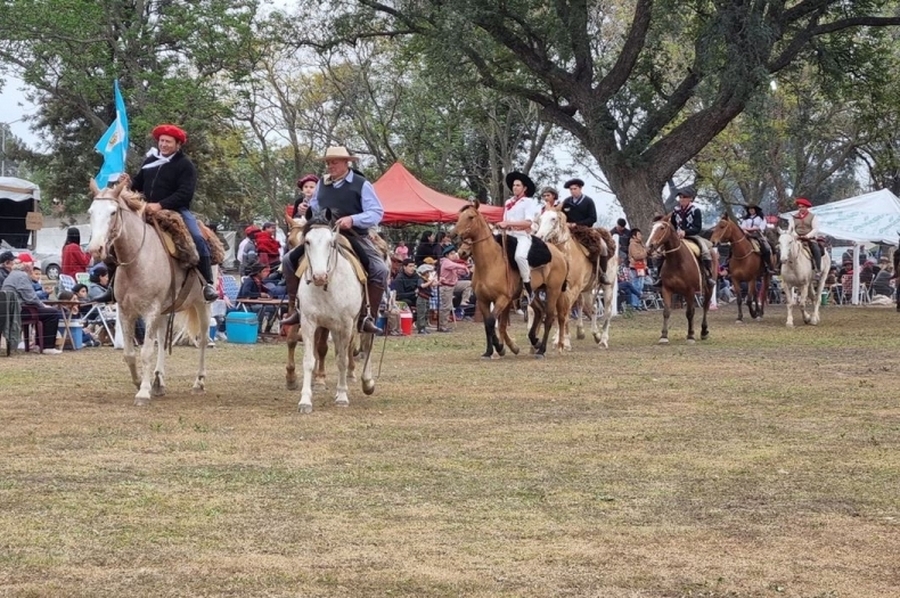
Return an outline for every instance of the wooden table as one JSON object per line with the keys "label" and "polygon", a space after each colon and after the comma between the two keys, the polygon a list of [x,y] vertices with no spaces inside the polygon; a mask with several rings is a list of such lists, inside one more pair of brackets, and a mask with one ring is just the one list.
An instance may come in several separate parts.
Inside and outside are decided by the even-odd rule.
{"label": "wooden table", "polygon": [[[280,322],[282,311],[288,306],[287,297],[281,299],[275,298],[245,299],[237,299],[237,303],[241,310],[247,312],[253,312],[252,306],[262,306],[261,310],[266,310],[266,307],[272,307],[271,313],[267,313],[262,319],[259,334],[260,338],[271,340],[276,340],[281,336],[281,327]],[[271,332],[274,326],[275,331]]]}
{"label": "wooden table", "polygon": [[67,339],[70,342],[73,349],[76,347],[72,338],[70,325],[73,314],[73,307],[79,307],[83,304],[77,300],[46,300],[42,302],[49,307],[58,307],[60,310],[63,327],[62,342],[61,346],[65,349]]}

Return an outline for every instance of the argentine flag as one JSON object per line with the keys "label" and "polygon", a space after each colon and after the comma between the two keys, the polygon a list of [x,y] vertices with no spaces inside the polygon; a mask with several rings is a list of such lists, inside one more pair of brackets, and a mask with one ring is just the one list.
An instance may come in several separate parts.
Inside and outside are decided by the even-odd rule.
{"label": "argentine flag", "polygon": [[119,89],[118,80],[115,80],[114,85],[116,112],[116,118],[95,146],[95,150],[104,156],[104,162],[95,180],[102,187],[117,180],[120,174],[126,172],[126,159],[129,140],[129,131],[125,105]]}

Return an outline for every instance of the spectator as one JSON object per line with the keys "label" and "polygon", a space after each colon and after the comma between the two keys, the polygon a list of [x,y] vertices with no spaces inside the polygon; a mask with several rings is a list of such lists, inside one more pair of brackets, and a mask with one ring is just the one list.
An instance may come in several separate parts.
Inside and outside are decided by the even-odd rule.
{"label": "spectator", "polygon": [[[266,264],[259,262],[253,262],[245,267],[247,274],[241,286],[237,296],[238,299],[248,299],[253,300],[270,298],[268,290],[262,280],[270,274],[270,267]],[[275,309],[274,305],[249,304],[244,306],[250,311],[257,314],[260,325],[266,320],[273,316]]]}
{"label": "spectator", "polygon": [[397,275],[392,283],[392,287],[396,294],[396,299],[403,302],[411,308],[416,305],[417,290],[419,285],[420,278],[416,270],[416,263],[411,259],[405,259],[402,263],[401,271]]}
{"label": "spectator", "polygon": [[458,251],[453,245],[444,248],[444,256],[440,261],[439,280],[440,281],[438,332],[451,332],[452,330],[449,326],[449,316],[453,307],[454,293],[459,283],[463,292],[462,304],[466,303],[471,293],[471,281],[460,281],[460,276],[464,276],[469,274],[468,266],[460,262]]}
{"label": "spectator", "polygon": [[618,289],[619,295],[622,301],[627,304],[635,310],[639,311],[646,310],[641,302],[641,292],[637,290],[630,279],[629,269],[625,266],[619,267],[618,284]]}
{"label": "spectator", "polygon": [[[84,300],[76,294],[74,286],[72,291],[61,291],[57,297],[57,301],[73,301],[72,306],[68,308],[72,318],[77,318],[83,315],[81,310],[87,306],[80,305],[86,298],[86,293],[87,289],[85,285],[81,284],[79,290],[83,291],[85,298]],[[82,342],[85,347],[92,347],[101,346],[99,341],[86,326],[81,328]],[[59,309],[67,309],[63,307]]]}
{"label": "spectator", "polygon": [[421,264],[416,270],[419,277],[417,289],[416,312],[416,324],[418,334],[429,334],[427,328],[432,290],[437,287],[439,283],[433,265],[427,264]]}
{"label": "spectator", "polygon": [[870,285],[874,278],[874,274],[873,270],[874,262],[870,261],[866,261],[863,265],[861,270],[859,279],[861,284]]}
{"label": "spectator", "polygon": [[92,301],[96,301],[107,293],[109,286],[109,272],[106,266],[101,264],[93,268],[89,275],[88,298]]}
{"label": "spectator", "polygon": [[631,282],[639,294],[643,294],[644,282],[644,278],[647,274],[647,266],[646,261],[647,255],[647,251],[643,244],[641,231],[637,227],[630,230],[630,236],[628,253],[631,276]]}
{"label": "spectator", "polygon": [[275,238],[276,230],[276,225],[272,222],[266,222],[263,226],[261,231],[256,234],[253,240],[256,248],[258,259],[261,263],[268,265],[272,268],[276,268],[280,262],[282,249],[280,242]]}
{"label": "spectator", "polygon": [[245,277],[247,274],[246,270],[250,265],[260,261],[258,255],[255,240],[256,235],[261,232],[260,228],[254,225],[250,225],[244,231],[246,237],[239,247],[240,274]]}
{"label": "spectator", "polygon": [[415,262],[418,266],[424,264],[426,258],[431,258],[435,260],[440,259],[441,255],[439,245],[435,241],[435,233],[427,231],[422,233],[421,238],[415,250]]}
{"label": "spectator", "polygon": [[81,249],[80,231],[77,227],[72,227],[67,230],[67,237],[62,251],[61,260],[60,272],[75,279],[77,274],[83,272],[87,271],[91,261],[90,255]]}
{"label": "spectator", "polygon": [[614,235],[618,235],[618,252],[619,264],[622,266],[629,266],[629,260],[628,256],[631,232],[627,227],[625,218],[619,218],[615,227],[609,232]]}
{"label": "spectator", "polygon": [[406,260],[409,256],[409,249],[406,244],[405,240],[400,240],[394,250],[394,254],[401,260]]}
{"label": "spectator", "polygon": [[872,283],[873,295],[883,295],[889,297],[893,297],[894,293],[894,288],[891,284],[891,280],[893,276],[893,266],[889,263],[882,263],[882,266]]}
{"label": "spectator", "polygon": [[43,335],[40,344],[43,354],[55,355],[62,352],[55,348],[55,344],[61,315],[58,309],[45,305],[36,295],[32,282],[32,262],[16,260],[12,270],[5,279],[2,285],[2,290],[10,290],[16,292],[22,305],[23,316],[31,310],[36,310],[39,319],[42,323]]}
{"label": "spectator", "polygon": [[33,287],[38,298],[42,301],[49,300],[50,297],[48,292],[44,288],[42,281],[42,272],[40,268],[36,266],[33,266],[31,276]]}
{"label": "spectator", "polygon": [[0,254],[0,285],[2,285],[8,275],[13,269],[15,261],[15,255],[10,251],[6,251]]}

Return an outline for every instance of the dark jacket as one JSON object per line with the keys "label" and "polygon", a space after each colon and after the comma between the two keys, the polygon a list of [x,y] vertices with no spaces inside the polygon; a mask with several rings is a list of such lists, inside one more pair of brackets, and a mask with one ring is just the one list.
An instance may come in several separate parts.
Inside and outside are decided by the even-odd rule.
{"label": "dark jacket", "polygon": [[397,300],[403,301],[408,305],[415,306],[417,289],[420,278],[416,272],[409,276],[402,270],[401,270],[392,283],[392,289],[396,291],[397,295]]}
{"label": "dark jacket", "polygon": [[[146,169],[142,168],[132,181],[132,189],[141,192],[149,203],[159,203],[162,208],[177,211],[190,208],[195,191],[197,179],[196,169],[193,164],[180,149],[173,156],[169,162],[156,167]],[[145,165],[153,162],[157,159],[151,156],[144,160]]]}
{"label": "dark jacket", "polygon": [[673,212],[671,218],[671,223],[675,226],[676,230],[684,231],[685,236],[698,236],[702,230],[702,214],[700,208],[693,203],[685,210],[678,206]]}
{"label": "dark jacket", "polygon": [[268,289],[263,284],[259,278],[252,276],[247,276],[243,281],[237,296],[238,299],[259,299],[262,293],[268,294]]}
{"label": "dark jacket", "polygon": [[565,200],[562,205],[562,211],[566,214],[568,222],[591,227],[597,222],[597,215],[595,203],[589,196],[582,195],[576,206],[574,198],[570,197]]}

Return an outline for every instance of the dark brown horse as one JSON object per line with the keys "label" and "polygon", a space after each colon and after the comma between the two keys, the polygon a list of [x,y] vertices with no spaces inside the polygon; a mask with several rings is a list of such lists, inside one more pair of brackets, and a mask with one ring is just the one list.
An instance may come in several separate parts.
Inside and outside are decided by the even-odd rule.
{"label": "dark brown horse", "polygon": [[[520,349],[508,334],[509,314],[516,300],[521,296],[523,287],[519,271],[510,267],[503,248],[495,239],[485,218],[478,210],[478,201],[460,210],[455,231],[467,246],[475,265],[471,286],[477,299],[477,306],[483,318],[487,345],[483,358],[491,358],[495,350],[500,357],[505,354],[504,341],[515,355]],[[568,268],[563,254],[554,246],[547,245],[552,257],[550,263],[532,270],[532,285],[535,290],[543,287],[547,297],[543,300],[537,299],[531,304],[536,313],[534,322],[529,332],[529,339],[537,357],[543,357],[554,318],[562,331],[570,308],[564,292]],[[539,342],[535,331],[542,320],[544,324],[543,337]],[[564,350],[561,340],[557,345],[558,352]],[[496,327],[498,323],[500,328],[498,337]]]}
{"label": "dark brown horse", "polygon": [[[703,315],[701,329],[701,340],[705,340],[709,334],[707,319],[709,306],[715,286],[706,284],[703,268],[691,247],[680,236],[668,218],[654,223],[646,243],[649,253],[661,252],[665,257],[660,273],[661,286],[664,306],[664,321],[659,343],[668,344],[668,324],[675,294],[681,295],[684,299],[688,328],[687,341],[691,343],[695,342],[693,321],[695,308],[695,298],[698,293],[702,293],[702,303]],[[717,263],[718,259],[715,251],[711,250],[713,264]],[[714,267],[712,274],[715,282],[716,271]]]}
{"label": "dark brown horse", "polygon": [[[764,314],[764,309],[767,301],[770,278],[761,255],[754,247],[749,237],[735,222],[729,219],[727,215],[723,215],[714,228],[711,238],[711,243],[716,244],[723,242],[731,243],[731,251],[728,263],[728,268],[737,298],[738,312],[737,323],[743,323],[743,291],[741,287],[742,282],[747,283],[747,293],[746,300],[750,317],[757,320],[761,320]],[[757,291],[758,281],[763,281],[761,286]]]}

